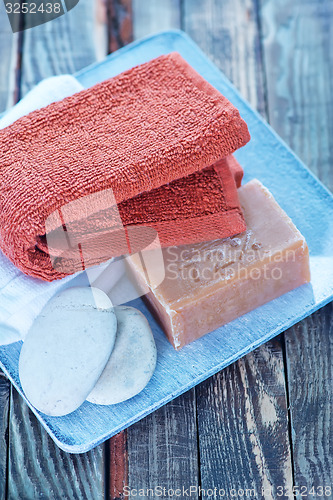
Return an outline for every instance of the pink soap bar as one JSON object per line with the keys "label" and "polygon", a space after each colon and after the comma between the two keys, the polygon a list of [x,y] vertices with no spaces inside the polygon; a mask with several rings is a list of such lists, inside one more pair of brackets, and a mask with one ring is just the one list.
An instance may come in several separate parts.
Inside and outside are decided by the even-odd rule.
{"label": "pink soap bar", "polygon": [[[129,262],[140,286],[150,288],[146,298],[158,317],[169,340],[176,350],[224,324],[297,287],[310,281],[309,260],[308,247],[304,238],[290,219],[277,203],[270,192],[257,180],[253,180],[238,190],[239,197],[247,227],[246,231],[233,237],[198,244],[168,247],[162,250],[165,264],[165,278],[161,284],[161,269],[150,266],[148,272],[142,268],[138,254],[131,256]],[[146,261],[155,261],[146,257]]]}

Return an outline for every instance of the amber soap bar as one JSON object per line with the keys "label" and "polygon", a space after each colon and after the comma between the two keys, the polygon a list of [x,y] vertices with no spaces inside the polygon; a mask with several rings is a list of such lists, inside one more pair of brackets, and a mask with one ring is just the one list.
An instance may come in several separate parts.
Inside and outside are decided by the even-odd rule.
{"label": "amber soap bar", "polygon": [[[128,259],[140,287],[148,289],[147,299],[158,317],[171,344],[178,349],[213,330],[301,285],[310,281],[309,260],[308,247],[304,238],[290,219],[277,203],[270,192],[257,180],[253,180],[238,190],[239,198],[244,214],[247,227],[247,231],[232,237],[198,244],[168,247],[162,250],[165,268],[165,278],[161,284],[161,270],[152,266],[144,271],[138,254],[132,256]],[[145,260],[154,262],[153,258]]]}

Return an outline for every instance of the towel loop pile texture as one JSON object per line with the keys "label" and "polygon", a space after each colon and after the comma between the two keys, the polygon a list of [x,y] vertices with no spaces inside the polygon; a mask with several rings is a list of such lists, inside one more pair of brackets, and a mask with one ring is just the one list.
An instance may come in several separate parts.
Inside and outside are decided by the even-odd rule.
{"label": "towel loop pile texture", "polygon": [[[20,269],[28,275],[50,281],[69,275],[74,270],[55,266],[51,254],[60,250],[47,245],[46,222],[55,213],[62,213],[67,204],[106,190],[112,190],[123,226],[149,226],[157,231],[162,245],[180,244],[229,236],[245,230],[245,226],[237,195],[236,184],[240,183],[242,171],[231,154],[249,141],[249,134],[246,125],[233,105],[189,66],[178,53],[171,53],[129,70],[115,77],[27,115],[0,131],[0,246],[5,255]],[[74,222],[74,239],[84,231],[85,238],[92,242],[91,248],[96,249],[85,264],[89,266],[103,261],[107,256],[98,254],[97,234],[106,218],[102,206],[86,217],[84,213]],[[60,225],[66,229],[67,221],[63,220]],[[78,262],[76,271],[83,263]],[[123,247],[115,250],[122,253]]]}

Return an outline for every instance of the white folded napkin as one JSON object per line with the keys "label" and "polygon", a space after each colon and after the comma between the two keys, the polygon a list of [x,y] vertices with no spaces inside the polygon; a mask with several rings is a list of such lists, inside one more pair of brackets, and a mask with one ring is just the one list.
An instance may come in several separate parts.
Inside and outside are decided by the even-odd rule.
{"label": "white folded napkin", "polygon": [[[26,276],[13,265],[0,250],[0,345],[8,344],[24,338],[34,320],[51,297],[61,289],[67,287],[69,283],[73,284],[73,280],[79,284],[89,284],[87,274],[82,272],[51,283],[46,282]],[[51,103],[62,99],[83,89],[82,85],[71,75],[62,75],[45,79],[35,87],[16,105],[0,119],[0,129],[4,128],[23,116],[36,109],[41,108]]]}

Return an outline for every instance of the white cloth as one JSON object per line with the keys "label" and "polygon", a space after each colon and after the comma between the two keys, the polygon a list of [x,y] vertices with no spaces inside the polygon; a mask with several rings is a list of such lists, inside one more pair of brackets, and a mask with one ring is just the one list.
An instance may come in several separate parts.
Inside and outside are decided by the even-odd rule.
{"label": "white cloth", "polygon": [[[86,273],[82,273],[49,283],[26,276],[15,267],[0,251],[0,345],[8,344],[24,338],[35,318],[50,298],[61,289],[66,287],[69,283],[73,284],[73,280],[79,284],[88,284]],[[62,99],[83,89],[82,85],[73,77],[69,75],[62,75],[46,79],[40,83],[33,89],[15,106],[0,119],[0,129],[4,128],[23,116],[36,109],[41,108],[51,103]]]}
{"label": "white cloth", "polygon": [[82,90],[83,86],[71,75],[61,75],[48,78],[39,83],[20,101],[3,116],[0,120],[0,129],[3,129],[21,117],[37,109],[47,106],[47,105],[60,100]]}

